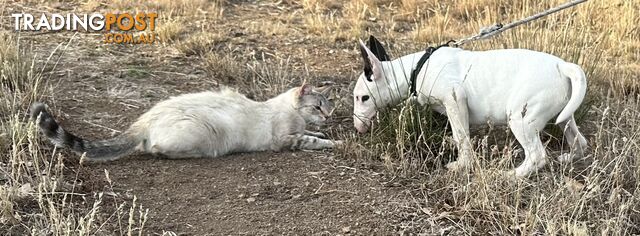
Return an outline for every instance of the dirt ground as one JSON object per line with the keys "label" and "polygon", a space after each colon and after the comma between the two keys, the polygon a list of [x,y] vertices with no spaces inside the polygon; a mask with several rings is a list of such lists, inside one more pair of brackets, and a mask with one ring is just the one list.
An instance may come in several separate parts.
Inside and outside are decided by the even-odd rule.
{"label": "dirt ground", "polygon": [[[171,231],[183,235],[212,235],[235,234],[245,235],[316,234],[322,235],[351,234],[361,235],[386,234],[406,230],[405,220],[409,221],[412,202],[411,191],[397,179],[385,174],[384,169],[371,162],[342,159],[330,151],[322,152],[299,152],[237,154],[213,159],[170,160],[156,158],[149,155],[135,155],[120,161],[102,164],[94,164],[78,167],[90,174],[86,178],[95,183],[94,190],[113,191],[120,201],[130,201],[136,195],[138,204],[150,210],[145,228],[150,234],[161,234],[165,231]],[[61,78],[53,78],[51,82],[60,83],[54,91],[53,100],[62,125],[72,132],[91,139],[106,138],[123,130],[140,114],[152,104],[171,95],[201,90],[207,83],[214,84],[195,68],[187,66],[189,61],[165,63],[151,60],[136,62],[145,65],[157,63],[158,69],[181,71],[178,77],[171,73],[155,73],[153,69],[146,69],[157,75],[132,79],[108,68],[122,68],[117,61],[114,66],[87,68],[95,64],[86,52],[86,58],[63,57],[58,68],[66,74]],[[106,184],[104,170],[108,172],[113,185]],[[67,153],[72,158],[77,154]],[[74,55],[84,55],[76,51]]]}
{"label": "dirt ground", "polygon": [[[323,235],[426,235],[490,233],[499,235],[509,231],[513,234],[571,232],[597,228],[602,221],[616,229],[613,218],[629,208],[622,200],[603,207],[602,202],[621,190],[604,180],[591,189],[587,172],[608,173],[606,167],[590,169],[552,163],[530,181],[506,181],[494,170],[512,168],[518,157],[515,145],[506,137],[506,144],[485,149],[487,156],[508,156],[497,161],[487,157],[480,162],[492,163],[492,171],[466,176],[451,174],[442,167],[448,160],[411,160],[429,162],[430,170],[420,178],[404,178],[390,172],[381,156],[366,158],[366,146],[359,146],[357,155],[349,156],[340,151],[243,153],[212,159],[171,160],[138,154],[110,163],[79,165],[77,154],[62,150],[71,177],[77,176],[77,193],[88,197],[100,192],[105,192],[105,205],[101,205],[98,235],[126,235],[128,208],[134,201],[141,210],[149,209],[143,232],[149,235]],[[161,26],[183,27],[174,40],[152,45],[125,45],[103,44],[101,32],[18,32],[21,42],[35,54],[35,64],[43,67],[46,90],[42,99],[65,129],[86,139],[102,139],[117,135],[126,129],[136,118],[158,102],[176,95],[214,89],[220,85],[231,86],[257,100],[263,100],[282,89],[270,82],[298,85],[304,80],[312,83],[328,80],[336,82],[336,113],[325,132],[335,140],[354,136],[350,115],[351,91],[354,79],[362,66],[354,37],[364,39],[369,34],[395,36],[383,39],[392,57],[429,46],[413,41],[413,37],[432,42],[444,42],[464,36],[465,31],[431,27],[422,34],[408,33],[414,28],[421,28],[423,24],[409,19],[413,13],[384,13],[376,18],[373,13],[364,14],[367,8],[362,1],[331,1],[321,12],[324,18],[313,18],[297,1],[224,1],[224,16],[215,20],[210,11],[185,11],[160,21]],[[89,3],[101,1],[46,3],[25,2],[8,2],[5,12],[87,12],[108,10],[115,6],[103,3],[88,8]],[[438,25],[445,26],[449,15],[435,15],[431,21],[442,20]],[[357,19],[357,35],[343,23]],[[596,138],[595,122],[584,133],[590,138]],[[554,155],[563,148],[553,142],[547,142]],[[116,211],[121,204],[126,204],[123,218],[116,217]],[[586,202],[587,210],[569,207],[580,201]],[[41,147],[49,154],[53,147],[43,140]],[[636,184],[635,179],[620,174],[620,186],[626,179]],[[591,112],[597,121],[607,112]],[[624,222],[638,222],[637,213],[624,213],[635,216]],[[84,199],[81,205],[91,205],[95,197]],[[591,157],[582,164],[600,164]],[[397,4],[389,3],[380,8],[393,9]],[[258,84],[252,78],[269,76]],[[138,1],[114,1],[114,5],[120,4]],[[2,30],[10,30],[7,24],[1,24]],[[214,1],[192,1],[207,4]]]}
{"label": "dirt ground", "polygon": [[245,235],[320,234],[330,235],[341,234],[389,234],[399,229],[399,215],[408,196],[402,189],[394,186],[385,175],[375,171],[331,158],[329,154],[298,152],[294,153],[266,153],[234,155],[216,159],[176,161],[172,160],[160,160],[143,157],[114,164],[93,166],[91,170],[97,175],[103,174],[102,168],[109,171],[116,191],[124,196],[136,195],[143,206],[150,209],[147,230],[151,233],[160,233],[164,230],[193,235],[212,235],[235,234]]}
{"label": "dirt ground", "polygon": [[[147,155],[135,155],[124,160],[103,164],[93,164],[80,167],[90,173],[91,182],[101,183],[93,190],[112,190],[121,201],[131,200],[135,194],[141,207],[150,209],[145,227],[148,233],[161,234],[164,230],[186,235],[210,235],[233,234],[249,235],[310,234],[330,235],[341,234],[388,234],[402,230],[403,215],[407,214],[406,207],[411,204],[411,194],[394,179],[384,174],[383,168],[375,167],[373,163],[344,160],[328,152],[298,152],[237,154],[213,159],[172,160],[160,159]],[[106,138],[123,130],[140,114],[152,104],[171,95],[201,90],[202,82],[192,76],[198,76],[197,70],[180,63],[170,63],[183,75],[175,76],[170,72],[134,79],[127,76],[119,77],[118,71],[110,70],[121,66],[87,68],[96,63],[75,63],[85,61],[95,61],[94,57],[88,58],[63,57],[59,65],[60,71],[68,71],[62,78],[53,78],[51,82],[60,84],[55,90],[52,99],[63,126],[72,132],[90,139]],[[112,186],[104,182],[105,170],[109,172]],[[69,158],[75,158],[76,154],[68,153]],[[141,64],[154,63],[137,61]]]}
{"label": "dirt ground", "polygon": [[[386,174],[380,163],[344,159],[331,152],[298,152],[238,154],[212,159],[168,160],[145,155],[136,155],[111,163],[75,166],[77,154],[62,151],[68,158],[72,169],[79,170],[82,174],[79,178],[90,185],[86,191],[106,191],[112,193],[115,203],[131,202],[135,195],[138,204],[149,210],[144,232],[161,235],[167,230],[182,235],[338,235],[378,235],[415,231],[423,226],[411,224],[415,215],[410,187],[398,178]],[[41,34],[22,36],[31,43],[39,61],[43,63],[53,54],[48,66],[52,71],[46,82],[52,88],[50,97],[44,99],[64,127],[73,133],[89,139],[106,138],[120,133],[141,114],[154,104],[173,95],[215,88],[221,82],[207,74],[198,57],[186,57],[166,52],[167,48],[141,45],[134,46],[104,45],[100,42],[100,34],[82,33],[62,33]],[[308,54],[322,54],[335,49],[317,47],[313,42],[299,47],[306,50],[306,55],[291,54],[290,59],[293,66],[309,65],[312,69],[313,77],[332,80],[347,88],[359,65],[358,61],[349,62],[358,54],[349,53],[333,54],[330,61],[325,57],[309,57]],[[253,44],[236,44],[238,53],[261,51],[278,52],[278,57],[299,50],[270,40],[256,40],[262,36],[241,30],[243,21],[233,21],[218,28],[240,30],[239,38],[230,40],[257,42]],[[265,14],[261,9],[248,4],[226,11],[242,11],[244,16]],[[122,234],[121,227],[106,225],[104,234]],[[109,218],[113,209],[106,209],[103,220]],[[340,123],[340,118],[336,118],[336,124],[347,127],[349,123]],[[105,178],[105,170],[109,173],[111,184]],[[347,44],[332,45],[338,50]],[[429,228],[433,232],[439,232],[437,228]],[[237,14],[227,13],[232,17]]]}

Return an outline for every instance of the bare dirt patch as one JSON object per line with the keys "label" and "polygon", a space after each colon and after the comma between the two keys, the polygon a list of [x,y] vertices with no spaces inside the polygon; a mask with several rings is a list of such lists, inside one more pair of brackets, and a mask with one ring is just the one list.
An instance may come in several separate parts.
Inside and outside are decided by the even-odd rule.
{"label": "bare dirt patch", "polygon": [[96,175],[103,175],[102,168],[109,170],[116,192],[125,197],[136,195],[143,207],[151,209],[147,226],[148,233],[160,233],[164,230],[200,235],[243,234],[247,235],[314,234],[325,234],[332,235],[344,233],[359,234],[388,234],[396,231],[399,223],[395,217],[405,204],[407,195],[389,183],[389,177],[375,171],[328,157],[331,154],[297,152],[293,153],[264,153],[235,155],[214,159],[184,160],[178,161],[139,157],[115,163],[90,167]]}
{"label": "bare dirt patch", "polygon": [[[637,68],[637,53],[628,53],[637,46],[638,17],[632,13],[638,7],[622,1],[614,7],[600,1],[514,30],[493,40],[469,45],[471,49],[528,48],[556,54],[586,67],[590,80],[590,95],[594,100],[581,127],[594,145],[594,156],[571,165],[550,164],[536,177],[523,181],[508,181],[499,172],[513,167],[519,155],[510,135],[500,131],[480,132],[476,138],[482,169],[471,175],[459,175],[443,170],[448,157],[437,153],[426,158],[415,158],[416,150],[396,144],[398,136],[387,135],[385,141],[375,142],[365,137],[355,137],[351,128],[351,87],[361,65],[355,41],[373,34],[382,39],[393,57],[474,33],[482,26],[502,22],[555,5],[556,1],[512,3],[508,1],[354,1],[215,1],[162,1],[147,6],[137,1],[115,1],[114,6],[100,1],[48,3],[26,1],[6,3],[5,12],[77,12],[156,7],[165,13],[159,24],[168,40],[154,45],[103,45],[100,33],[73,32],[15,33],[34,54],[36,65],[43,65],[44,100],[67,130],[90,139],[106,138],[118,134],[155,103],[175,95],[212,89],[221,85],[235,87],[252,98],[261,100],[303,82],[334,81],[341,87],[334,98],[339,107],[327,133],[333,138],[348,139],[350,146],[345,150],[318,152],[298,152],[237,154],[215,159],[167,160],[144,155],[136,155],[112,163],[79,165],[76,154],[61,150],[66,176],[63,182],[75,183],[76,188],[62,188],[74,198],[51,197],[54,207],[67,207],[59,217],[87,214],[100,193],[104,193],[102,210],[97,217],[99,228],[91,228],[88,234],[110,235],[127,233],[128,210],[135,198],[134,221],[140,220],[139,211],[149,210],[142,232],[150,234],[215,235],[227,234],[265,235],[334,235],[338,234],[383,235],[399,233],[452,234],[579,234],[590,232],[626,234],[639,232],[637,136],[638,101],[619,94],[637,95],[637,72],[626,68]],[[54,232],[65,222],[42,221],[33,225],[7,224],[0,228],[17,235],[39,226],[44,234]],[[53,215],[35,201],[19,201],[15,215],[46,217]],[[560,138],[548,138],[552,156],[563,147]],[[23,118],[30,101],[25,99],[15,106],[23,109],[13,115]],[[43,157],[51,159],[51,145],[41,141]],[[8,138],[0,129],[0,143],[13,150]],[[618,23],[618,9],[622,9],[624,22]],[[81,226],[71,225],[72,233]]]}
{"label": "bare dirt patch", "polygon": [[[66,162],[71,172],[77,172],[83,187],[75,190],[91,198],[95,198],[94,192],[106,191],[104,211],[98,219],[107,223],[95,232],[99,234],[126,233],[121,224],[127,219],[114,219],[119,204],[131,205],[135,196],[137,205],[150,210],[144,228],[148,234],[162,234],[166,231],[189,235],[243,234],[247,235],[308,234],[332,235],[339,234],[388,234],[408,228],[401,223],[410,219],[411,192],[398,183],[398,178],[386,175],[383,167],[365,161],[343,160],[331,152],[296,152],[239,154],[213,159],[167,160],[144,155],[135,155],[118,162],[78,166],[76,153],[61,152],[70,159]],[[51,87],[50,96],[44,98],[67,130],[90,139],[106,138],[120,133],[141,114],[154,104],[173,95],[213,89],[221,84],[220,79],[209,75],[225,68],[206,68],[206,62],[197,55],[186,56],[175,49],[143,45],[137,46],[102,45],[94,34],[54,33],[46,35],[26,35],[40,61],[44,61],[51,53],[60,58],[46,83]],[[349,84],[350,65],[343,63],[335,57],[353,57],[348,54],[332,52],[334,59],[329,60],[325,57],[309,57],[325,51],[314,47],[294,47],[274,44],[275,40],[257,40],[259,33],[246,29],[241,22],[235,21],[219,28],[233,28],[225,45],[236,45],[237,61],[227,61],[217,66],[237,68],[241,71],[224,82],[260,100],[279,92],[275,85],[264,92],[248,86],[251,77],[289,75],[293,81],[285,81],[287,86],[294,86],[306,78],[311,82],[321,80],[333,80],[344,85]],[[232,11],[249,11],[245,15],[265,14],[258,8],[249,5]],[[309,72],[300,71],[305,64],[327,72],[315,73],[308,78]],[[260,68],[248,67],[245,62],[257,59],[263,62]],[[228,52],[225,48],[220,52],[207,52],[217,56]],[[301,48],[305,50],[303,55],[292,53]],[[334,124],[342,123],[339,117],[334,120]],[[104,178],[107,171],[109,179]]]}

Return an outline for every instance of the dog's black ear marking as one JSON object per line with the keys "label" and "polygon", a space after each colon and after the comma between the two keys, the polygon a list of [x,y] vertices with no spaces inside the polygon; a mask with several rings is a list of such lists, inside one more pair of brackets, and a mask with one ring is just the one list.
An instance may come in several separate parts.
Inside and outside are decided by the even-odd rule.
{"label": "dog's black ear marking", "polygon": [[371,78],[371,77],[373,73],[372,68],[372,64],[367,53],[365,48],[361,45],[360,44],[360,49],[364,64],[364,74],[367,80],[367,81],[371,82],[373,81]]}
{"label": "dog's black ear marking", "polygon": [[368,46],[369,48],[376,57],[381,61],[390,61],[390,58],[386,52],[382,44],[372,35],[371,35],[368,41]]}

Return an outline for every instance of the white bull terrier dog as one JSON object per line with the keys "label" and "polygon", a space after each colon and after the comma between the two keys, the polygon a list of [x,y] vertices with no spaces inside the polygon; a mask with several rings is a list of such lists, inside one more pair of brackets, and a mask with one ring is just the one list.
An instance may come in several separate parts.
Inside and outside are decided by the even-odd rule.
{"label": "white bull terrier dog", "polygon": [[509,49],[485,51],[469,51],[457,48],[446,47],[432,48],[391,60],[378,40],[371,35],[368,48],[360,39],[360,47],[364,63],[364,72],[358,78],[353,92],[354,100],[354,124],[359,133],[364,133],[370,128],[379,108],[397,104],[411,96],[415,96],[419,104],[430,104],[437,112],[447,115],[459,153],[458,160],[445,165],[448,169],[453,170],[470,167],[474,161],[469,129],[469,124],[507,124],[525,152],[525,159],[522,164],[510,172],[518,177],[525,177],[544,166],[546,159],[546,152],[539,135],[548,121],[557,115],[555,123],[564,129],[564,135],[572,150],[571,154],[567,153],[560,155],[558,159],[564,162],[582,156],[587,147],[587,141],[577,128],[573,115],[582,102],[586,92],[586,76],[582,69],[577,65],[545,53],[520,49]]}

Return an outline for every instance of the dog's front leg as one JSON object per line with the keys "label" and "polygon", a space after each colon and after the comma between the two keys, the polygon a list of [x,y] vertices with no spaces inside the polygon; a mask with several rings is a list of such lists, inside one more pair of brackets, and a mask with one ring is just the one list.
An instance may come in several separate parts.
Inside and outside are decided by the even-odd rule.
{"label": "dog's front leg", "polygon": [[444,104],[450,125],[452,126],[453,137],[458,149],[459,155],[457,160],[446,165],[449,170],[467,169],[472,167],[474,159],[470,140],[469,121],[469,117],[466,93],[462,87],[454,87],[450,96],[449,96],[444,100]]}

